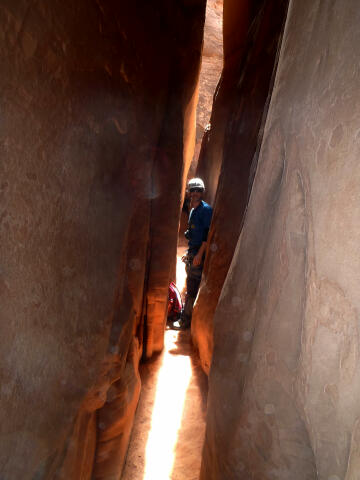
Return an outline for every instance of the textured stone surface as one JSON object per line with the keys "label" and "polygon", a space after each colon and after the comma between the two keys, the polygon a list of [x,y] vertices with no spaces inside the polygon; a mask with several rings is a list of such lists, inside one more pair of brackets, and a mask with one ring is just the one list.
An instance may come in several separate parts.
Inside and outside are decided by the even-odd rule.
{"label": "textured stone surface", "polygon": [[206,200],[213,204],[215,198],[223,157],[223,151],[226,127],[228,122],[228,118],[233,108],[233,100],[236,90],[236,85],[234,81],[234,68],[239,68],[239,61],[242,57],[246,48],[246,40],[252,16],[253,18],[251,4],[256,13],[259,9],[260,1],[252,2],[249,0],[225,0],[223,7],[223,26],[224,38],[223,42],[224,60],[224,68],[215,93],[209,126],[205,131],[201,146],[201,150],[199,156],[196,175],[204,179],[206,186]]}
{"label": "textured stone surface", "polygon": [[194,87],[198,79],[205,10],[205,2],[201,0],[192,0],[186,9],[182,5],[174,6],[177,23],[173,25],[176,42],[175,51],[176,55],[170,64],[169,83],[169,90],[163,124],[156,150],[154,167],[151,172],[152,180],[152,191],[149,256],[149,266],[147,278],[147,303],[146,308],[147,324],[145,344],[145,355],[150,358],[152,353],[161,351],[163,347],[163,334],[166,322],[168,288],[172,274],[175,270],[180,211],[184,189],[184,180],[189,169],[195,143],[195,114],[197,91]]}
{"label": "textured stone surface", "polygon": [[359,192],[360,175],[358,138],[359,112],[355,107],[359,101],[359,10],[357,1],[297,0],[291,2],[276,79],[254,184],[242,232],[222,293],[215,317],[215,348],[211,371],[206,440],[201,479],[220,479],[315,480],[356,479],[359,473],[359,405],[360,385],[359,362],[359,286],[360,259],[358,254],[360,213]]}
{"label": "textured stone surface", "polygon": [[201,68],[199,80],[199,95],[196,113],[196,140],[194,156],[190,170],[190,176],[194,176],[196,169],[204,132],[209,123],[212,109],[214,93],[218,84],[223,66],[223,34],[222,30],[223,16],[223,0],[207,0],[206,11],[206,15],[204,27],[204,32]]}
{"label": "textured stone surface", "polygon": [[126,365],[119,380],[111,385],[107,393],[106,403],[97,416],[98,428],[97,447],[95,465],[93,476],[95,480],[118,478],[119,474],[122,470],[130,436],[133,420],[138,402],[141,384],[138,369],[139,360],[138,355],[138,346],[134,340],[129,353]]}
{"label": "textured stone surface", "polygon": [[[204,13],[204,1],[120,3],[112,0],[91,2],[57,2],[3,1],[0,7],[0,87],[2,93],[0,103],[0,234],[1,238],[0,291],[1,336],[0,477],[5,480],[54,478],[61,475],[70,480],[90,478],[92,463],[96,465],[96,478],[112,478],[119,475],[138,394],[137,363],[143,347],[143,289],[158,288],[157,299],[165,305],[171,262],[167,261],[176,246],[176,237],[171,230],[180,210],[181,176],[184,172],[182,150],[191,152],[191,141],[194,137],[193,103],[201,44],[201,29]],[[154,268],[164,269],[157,282],[147,283],[148,251],[162,233],[166,263]],[[155,191],[160,202],[171,191],[168,206],[176,213],[167,230],[156,230]],[[167,189],[158,191],[153,171],[169,171]],[[174,141],[177,155],[161,157],[157,149]],[[161,349],[163,332],[159,327],[152,336],[154,345]],[[174,92],[178,95],[176,117],[172,116]],[[93,420],[106,417],[113,408],[110,423]],[[163,324],[162,312],[157,312],[158,324]],[[182,37],[188,37],[188,44],[181,44]]]}
{"label": "textured stone surface", "polygon": [[[262,125],[267,111],[269,90],[271,92],[274,67],[287,8],[287,1],[279,0],[259,3],[257,9],[253,7],[246,28],[244,27],[242,43],[246,46],[242,49],[235,48],[239,42],[238,31],[229,38],[228,33],[237,15],[242,19],[245,8],[237,10],[238,6],[225,4],[225,16],[224,31],[227,36],[227,54],[223,80],[219,87],[218,97],[213,114],[214,119],[223,115],[223,124],[221,128],[227,132],[219,145],[219,135],[213,135],[209,130],[208,137],[204,138],[205,150],[215,152],[219,147],[223,150],[222,168],[218,183],[211,230],[208,240],[209,245],[199,295],[195,305],[192,321],[192,338],[199,351],[204,370],[208,373],[210,365],[213,345],[213,318],[223,284],[227,274],[243,222],[243,217],[246,207],[258,156],[258,145],[261,140]],[[202,158],[204,168],[211,171],[214,165],[205,163],[213,161],[211,154]],[[226,107],[222,101],[231,95],[232,99]]]}

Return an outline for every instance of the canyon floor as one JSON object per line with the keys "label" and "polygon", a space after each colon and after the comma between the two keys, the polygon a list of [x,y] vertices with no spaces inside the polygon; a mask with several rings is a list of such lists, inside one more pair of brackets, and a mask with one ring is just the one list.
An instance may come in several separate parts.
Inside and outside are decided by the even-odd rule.
{"label": "canyon floor", "polygon": [[[165,350],[140,367],[142,390],[123,474],[121,480],[195,480],[199,478],[202,448],[204,439],[207,389],[207,378],[201,369],[197,355],[192,346],[190,330],[182,331],[167,329],[165,333]],[[184,266],[181,262],[182,250],[178,250],[177,285],[181,291],[185,280]]]}

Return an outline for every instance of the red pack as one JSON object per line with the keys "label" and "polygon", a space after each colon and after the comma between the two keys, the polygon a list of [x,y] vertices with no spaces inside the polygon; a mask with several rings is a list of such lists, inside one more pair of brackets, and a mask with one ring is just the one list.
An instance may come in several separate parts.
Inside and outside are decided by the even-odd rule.
{"label": "red pack", "polygon": [[183,307],[180,293],[175,283],[171,282],[169,287],[168,302],[168,319],[171,320],[175,320],[179,317]]}

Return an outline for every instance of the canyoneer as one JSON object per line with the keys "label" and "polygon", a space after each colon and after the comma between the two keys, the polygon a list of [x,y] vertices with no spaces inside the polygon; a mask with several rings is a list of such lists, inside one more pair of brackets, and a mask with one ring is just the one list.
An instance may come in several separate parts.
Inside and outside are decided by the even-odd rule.
{"label": "canyoneer", "polygon": [[185,329],[190,327],[193,307],[199,288],[201,279],[207,242],[207,238],[210,226],[212,214],[212,207],[201,199],[205,191],[205,186],[203,180],[199,178],[192,178],[188,183],[188,190],[190,197],[191,205],[191,209],[188,222],[188,229],[185,233],[185,236],[188,241],[188,248],[187,252],[182,258],[186,265],[186,292],[184,308],[181,314],[180,320],[174,323],[175,328]]}

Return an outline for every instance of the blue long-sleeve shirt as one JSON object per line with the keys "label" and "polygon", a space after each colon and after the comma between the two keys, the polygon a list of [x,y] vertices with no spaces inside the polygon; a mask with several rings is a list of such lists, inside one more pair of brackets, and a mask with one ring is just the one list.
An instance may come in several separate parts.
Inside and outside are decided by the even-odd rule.
{"label": "blue long-sleeve shirt", "polygon": [[188,231],[186,236],[188,240],[189,250],[193,252],[197,252],[201,246],[203,242],[207,240],[209,230],[212,216],[212,207],[208,204],[202,200],[196,208],[191,210],[189,218],[188,227]]}

